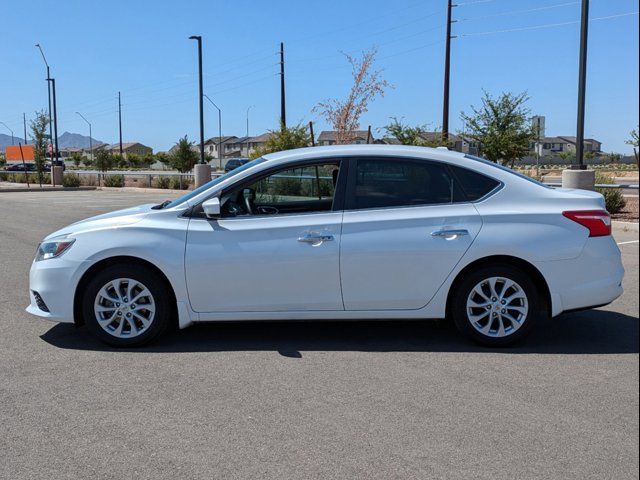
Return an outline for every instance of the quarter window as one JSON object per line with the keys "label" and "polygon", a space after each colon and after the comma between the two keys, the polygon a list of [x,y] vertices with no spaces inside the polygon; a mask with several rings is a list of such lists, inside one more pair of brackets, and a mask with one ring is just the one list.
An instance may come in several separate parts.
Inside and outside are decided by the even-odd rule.
{"label": "quarter window", "polygon": [[462,193],[447,167],[443,164],[426,161],[416,161],[396,159],[358,159],[355,171],[355,184],[350,189],[352,193],[348,197],[348,208],[354,209],[395,207],[436,204],[446,204],[465,200]]}
{"label": "quarter window", "polygon": [[456,166],[450,165],[456,178],[459,182],[462,189],[468,201],[476,201],[483,197],[496,188],[499,184],[499,182],[491,178],[468,169]]}

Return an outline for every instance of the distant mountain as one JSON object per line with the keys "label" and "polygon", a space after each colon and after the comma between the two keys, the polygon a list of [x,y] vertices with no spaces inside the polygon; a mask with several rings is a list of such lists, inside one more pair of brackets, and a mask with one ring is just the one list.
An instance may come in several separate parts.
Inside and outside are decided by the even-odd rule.
{"label": "distant mountain", "polygon": [[[60,149],[69,148],[89,148],[90,145],[89,136],[85,136],[77,133],[64,132],[63,134],[58,137],[58,145]],[[106,143],[95,139],[92,139],[94,147],[101,144]]]}
{"label": "distant mountain", "polygon": [[[12,139],[11,135],[7,135],[2,133],[0,133],[0,152],[4,153],[5,150],[7,146],[11,146],[12,144]],[[24,139],[21,138],[16,136],[14,139],[14,144],[17,145],[20,143],[25,144]]]}
{"label": "distant mountain", "polygon": [[[84,148],[88,149],[90,145],[89,138],[90,137],[75,133],[65,132],[58,137],[58,144],[60,149],[71,148]],[[3,133],[0,133],[0,152],[4,152],[7,146],[12,145],[12,137]],[[13,141],[15,146],[19,143],[25,144],[24,140],[20,137],[16,136]],[[92,138],[94,147],[101,144],[106,143]]]}

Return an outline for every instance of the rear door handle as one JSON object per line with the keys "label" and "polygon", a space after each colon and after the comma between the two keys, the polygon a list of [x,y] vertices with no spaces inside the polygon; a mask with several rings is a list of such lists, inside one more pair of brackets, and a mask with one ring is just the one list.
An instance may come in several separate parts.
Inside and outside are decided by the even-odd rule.
{"label": "rear door handle", "polygon": [[335,240],[332,235],[324,235],[308,234],[298,238],[298,242],[307,243],[314,245],[317,245],[326,242]]}
{"label": "rear door handle", "polygon": [[431,234],[432,237],[442,237],[448,239],[454,239],[462,236],[469,235],[468,230],[464,229],[444,229],[442,230],[433,231]]}

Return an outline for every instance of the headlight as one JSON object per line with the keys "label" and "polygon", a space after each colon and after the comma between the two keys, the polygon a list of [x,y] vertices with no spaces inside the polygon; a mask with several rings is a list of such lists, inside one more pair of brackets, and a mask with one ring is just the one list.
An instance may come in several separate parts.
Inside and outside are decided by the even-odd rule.
{"label": "headlight", "polygon": [[35,261],[39,261],[58,257],[68,250],[75,241],[74,238],[61,237],[44,241],[38,245]]}

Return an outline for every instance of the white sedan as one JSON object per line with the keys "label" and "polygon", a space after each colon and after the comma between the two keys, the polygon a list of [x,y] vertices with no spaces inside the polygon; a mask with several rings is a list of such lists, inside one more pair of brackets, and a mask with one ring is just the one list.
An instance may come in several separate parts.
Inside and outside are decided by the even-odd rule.
{"label": "white sedan", "polygon": [[56,321],[85,324],[103,341],[115,346],[139,345],[155,339],[174,323],[182,329],[196,322],[254,320],[351,319],[452,319],[462,333],[489,346],[504,346],[524,337],[542,317],[608,304],[622,294],[623,269],[620,252],[611,234],[611,222],[600,193],[551,188],[488,161],[443,149],[397,146],[355,145],[307,148],[266,155],[232,171],[174,201],[113,212],[70,225],[48,236],[39,246],[30,273],[30,313]]}

